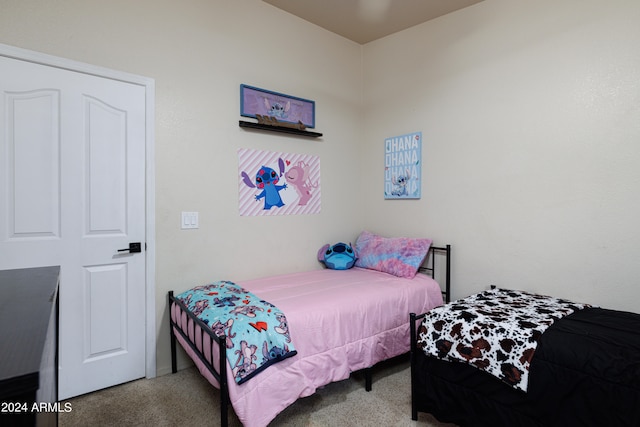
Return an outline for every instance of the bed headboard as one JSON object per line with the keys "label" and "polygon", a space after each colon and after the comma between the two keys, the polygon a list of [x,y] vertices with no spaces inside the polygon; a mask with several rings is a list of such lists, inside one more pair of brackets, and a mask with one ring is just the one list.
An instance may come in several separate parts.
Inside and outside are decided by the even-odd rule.
{"label": "bed headboard", "polygon": [[[443,284],[442,281],[444,281],[444,288],[442,291],[443,298],[446,303],[450,302],[451,298],[450,282],[451,270],[450,256],[451,254],[451,245],[447,245],[445,246],[431,246],[427,255],[425,261],[418,271],[430,275],[434,280],[438,280],[442,288]],[[444,261],[444,272],[442,267],[438,267]],[[443,274],[444,276],[444,280],[442,280]]]}

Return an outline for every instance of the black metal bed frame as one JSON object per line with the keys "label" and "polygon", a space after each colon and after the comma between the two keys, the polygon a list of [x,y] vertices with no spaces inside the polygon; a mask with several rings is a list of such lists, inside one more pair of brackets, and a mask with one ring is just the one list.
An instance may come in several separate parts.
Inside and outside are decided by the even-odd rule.
{"label": "black metal bed frame", "polygon": [[415,365],[416,361],[417,339],[417,332],[416,323],[425,317],[427,313],[416,315],[416,313],[410,313],[409,317],[410,319],[410,366],[411,388],[411,414],[412,420],[416,421],[418,418],[418,413],[416,397],[417,391],[416,389],[417,385],[416,370]]}
{"label": "black metal bed frame", "polygon": [[[177,373],[177,361],[176,346],[177,342],[175,331],[180,335],[210,372],[219,384],[220,395],[221,427],[228,427],[228,410],[230,403],[229,397],[226,364],[221,362],[226,361],[226,339],[224,335],[218,336],[203,322],[195,315],[178,299],[174,295],[174,291],[170,290],[168,295],[171,348],[172,373]],[[445,257],[445,289],[441,290],[445,302],[449,302],[451,297],[450,288],[450,263],[451,245],[441,247],[431,246],[425,265],[419,268],[420,272],[430,275],[434,280],[436,269],[436,255],[442,253]],[[172,312],[172,304],[176,304],[187,317],[187,325],[190,319],[194,324],[194,343],[183,330],[180,324],[173,320]],[[372,391],[372,366],[364,369],[366,391]],[[415,313],[410,313],[412,322],[410,322],[411,338],[411,358],[414,358],[413,352],[415,336]],[[210,363],[203,354],[205,346],[204,337],[205,333],[210,337],[211,355],[212,360]],[[213,356],[217,351],[220,363],[217,369],[214,365]],[[201,328],[198,335],[196,324]],[[413,392],[413,371],[412,373],[412,394]],[[198,350],[198,345],[203,350]],[[412,415],[413,413],[413,401],[412,403]]]}
{"label": "black metal bed frame", "polygon": [[[418,315],[415,313],[409,313],[410,335],[410,357],[411,395],[412,420],[417,420],[418,416],[417,403],[415,398],[416,392],[417,381],[415,377],[415,362],[417,343],[417,331],[416,327],[417,321],[424,318],[427,313],[423,313]],[[443,248],[433,248],[442,251],[446,251],[446,277],[445,290],[442,291],[445,303],[449,303],[451,299],[450,286],[450,255],[451,251],[450,244]],[[420,268],[430,271],[433,279],[435,272],[435,252],[431,252],[431,267],[424,267]]]}
{"label": "black metal bed frame", "polygon": [[451,273],[451,245],[441,246],[443,247],[431,246],[431,247],[427,257],[426,264],[419,268],[419,272],[424,272],[429,275],[435,280],[436,264],[437,266],[436,258],[436,254],[444,254],[445,258],[445,289],[441,290],[445,303],[450,302],[451,296],[451,291],[450,289],[451,285],[450,281]]}
{"label": "black metal bed frame", "polygon": [[[227,375],[226,369],[221,369],[221,366],[227,366],[223,364],[216,369],[213,363],[213,356],[217,350],[220,361],[226,361],[226,353],[225,336],[218,337],[208,326],[190,311],[180,300],[174,297],[174,291],[168,291],[168,299],[170,314],[169,316],[170,326],[172,373],[177,373],[177,367],[176,340],[175,330],[180,335],[203,363],[219,383],[220,397],[221,427],[228,427],[228,409],[229,403]],[[182,312],[186,314],[188,318],[187,323],[187,330],[189,320],[194,321],[194,341],[200,344],[201,351],[182,329],[182,327],[174,320],[171,312],[172,308],[172,304],[176,304]],[[207,360],[203,354],[204,350],[204,333],[210,337],[211,353],[211,362]],[[199,326],[200,330],[198,335],[195,325]]]}

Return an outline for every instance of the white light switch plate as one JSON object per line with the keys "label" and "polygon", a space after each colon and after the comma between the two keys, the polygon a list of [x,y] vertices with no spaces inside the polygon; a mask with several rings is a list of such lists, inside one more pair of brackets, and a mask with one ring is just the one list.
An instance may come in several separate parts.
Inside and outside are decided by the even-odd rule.
{"label": "white light switch plate", "polygon": [[199,217],[198,212],[182,212],[182,216],[181,229],[195,229],[199,228]]}

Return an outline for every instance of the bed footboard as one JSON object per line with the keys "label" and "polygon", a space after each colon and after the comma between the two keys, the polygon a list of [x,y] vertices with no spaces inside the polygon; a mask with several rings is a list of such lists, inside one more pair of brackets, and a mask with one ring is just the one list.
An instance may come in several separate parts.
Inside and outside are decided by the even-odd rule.
{"label": "bed footboard", "polygon": [[[221,413],[220,426],[228,427],[228,416],[229,400],[226,365],[226,339],[224,335],[219,337],[205,324],[191,312],[187,308],[181,301],[174,297],[172,290],[168,292],[171,347],[172,372],[177,373],[176,344],[176,333],[180,335],[211,373],[219,384],[220,396],[220,407]],[[217,352],[219,359],[218,367],[215,367],[213,355]],[[208,352],[204,351],[206,345]],[[193,337],[188,336],[193,332]],[[205,341],[205,336],[209,338]]]}

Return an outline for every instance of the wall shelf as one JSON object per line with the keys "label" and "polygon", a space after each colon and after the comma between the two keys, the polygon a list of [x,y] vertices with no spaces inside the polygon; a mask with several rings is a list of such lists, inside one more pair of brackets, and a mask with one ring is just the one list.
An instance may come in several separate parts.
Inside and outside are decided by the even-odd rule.
{"label": "wall shelf", "polygon": [[315,138],[320,137],[324,134],[321,133],[298,129],[268,125],[245,121],[239,120],[239,126],[244,128],[269,131],[274,132],[290,134],[308,137],[313,137]]}

